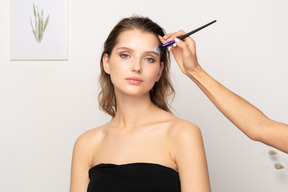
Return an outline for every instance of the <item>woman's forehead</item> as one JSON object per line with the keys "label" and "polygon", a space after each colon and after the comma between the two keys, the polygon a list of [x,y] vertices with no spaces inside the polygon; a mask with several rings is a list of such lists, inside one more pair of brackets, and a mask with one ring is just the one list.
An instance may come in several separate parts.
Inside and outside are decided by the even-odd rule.
{"label": "woman's forehead", "polygon": [[141,47],[145,48],[153,49],[156,48],[154,47],[159,45],[159,41],[158,37],[154,34],[150,32],[147,32],[136,29],[132,29],[134,30],[130,30],[124,31],[118,35],[117,42],[116,46],[122,46],[126,47],[133,46],[129,48],[137,47]]}

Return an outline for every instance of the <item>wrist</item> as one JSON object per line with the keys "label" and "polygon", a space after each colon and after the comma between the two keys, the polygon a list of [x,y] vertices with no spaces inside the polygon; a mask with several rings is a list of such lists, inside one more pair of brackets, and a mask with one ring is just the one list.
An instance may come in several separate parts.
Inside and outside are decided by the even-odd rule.
{"label": "wrist", "polygon": [[187,75],[188,75],[191,80],[192,78],[192,80],[196,78],[197,80],[197,76],[198,77],[205,73],[205,72],[200,65],[198,65],[194,68],[192,69],[194,70],[189,71]]}

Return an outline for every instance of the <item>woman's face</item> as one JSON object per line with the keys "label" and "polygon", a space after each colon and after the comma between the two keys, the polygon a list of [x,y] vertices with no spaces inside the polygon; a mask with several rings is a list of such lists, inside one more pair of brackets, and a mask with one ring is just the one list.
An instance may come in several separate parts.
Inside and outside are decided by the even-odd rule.
{"label": "woman's face", "polygon": [[154,34],[148,32],[144,32],[137,29],[132,30],[124,31],[119,35],[117,44],[114,47],[110,56],[109,57],[106,53],[103,57],[103,66],[106,73],[110,74],[111,81],[114,85],[116,95],[120,93],[136,96],[142,96],[149,93],[149,92],[157,81],[160,79],[163,68],[163,62],[160,62],[160,55],[154,52],[154,48],[160,44],[157,38]]}

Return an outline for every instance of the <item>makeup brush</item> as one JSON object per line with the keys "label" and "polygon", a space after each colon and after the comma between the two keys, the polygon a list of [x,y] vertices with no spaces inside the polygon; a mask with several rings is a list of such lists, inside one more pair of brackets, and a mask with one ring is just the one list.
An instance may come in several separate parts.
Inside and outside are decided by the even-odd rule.
{"label": "makeup brush", "polygon": [[[211,22],[196,29],[177,38],[181,40],[191,35],[192,34],[197,32],[210,25],[216,22],[218,20],[215,20]],[[172,41],[167,43],[156,47],[154,50],[156,53],[160,53],[161,50],[165,48],[170,46],[171,45],[175,43],[175,41]]]}

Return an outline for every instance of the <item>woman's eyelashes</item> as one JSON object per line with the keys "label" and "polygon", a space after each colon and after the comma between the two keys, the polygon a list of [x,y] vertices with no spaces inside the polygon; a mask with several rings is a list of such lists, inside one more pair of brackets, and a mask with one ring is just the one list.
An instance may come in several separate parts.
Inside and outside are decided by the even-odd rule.
{"label": "woman's eyelashes", "polygon": [[120,57],[124,59],[126,59],[130,57],[128,54],[123,53],[119,55],[121,56]]}
{"label": "woman's eyelashes", "polygon": [[154,63],[155,62],[154,58],[150,57],[146,57],[148,58],[145,58],[145,60],[151,63]]}
{"label": "woman's eyelashes", "polygon": [[[155,58],[150,56],[146,56],[145,58],[144,56],[144,60],[150,63],[154,63],[155,62]],[[120,53],[119,56],[123,59],[128,59],[132,57],[128,54],[126,53]]]}

